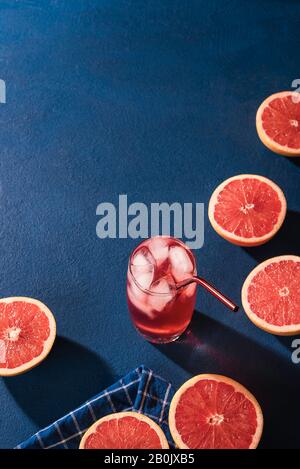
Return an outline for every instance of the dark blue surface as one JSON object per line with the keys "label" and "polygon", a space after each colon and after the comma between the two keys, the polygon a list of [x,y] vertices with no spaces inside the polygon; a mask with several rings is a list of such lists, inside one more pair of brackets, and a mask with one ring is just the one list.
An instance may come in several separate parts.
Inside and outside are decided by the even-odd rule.
{"label": "dark blue surface", "polygon": [[250,323],[243,312],[233,316],[202,290],[198,295],[197,310],[191,331],[182,341],[167,346],[155,347],[139,338],[128,319],[125,292],[126,262],[136,240],[100,240],[96,235],[96,206],[103,201],[117,202],[118,194],[126,193],[130,202],[207,202],[215,186],[227,177],[241,173],[258,173],[271,178],[281,186],[287,197],[289,212],[284,227],[275,239],[265,246],[248,250],[231,245],[217,235],[205,218],[205,246],[196,253],[199,271],[238,302],[243,279],[259,260],[285,253],[299,254],[300,184],[299,164],[271,153],[258,140],[255,128],[255,113],[260,102],[271,93],[291,88],[292,79],[299,78],[300,2],[290,0],[224,1],[100,1],[0,1],[0,72],[7,85],[7,104],[0,104],[1,132],[0,179],[1,228],[0,261],[1,296],[28,295],[43,300],[56,314],[59,337],[51,354],[44,364],[24,376],[0,380],[0,447],[11,447],[87,399],[142,362],[178,386],[193,373],[214,372],[226,374],[248,386],[261,403],[265,417],[265,429],[261,447],[299,447],[299,380],[300,366],[291,362],[291,338],[284,339],[266,334]]}

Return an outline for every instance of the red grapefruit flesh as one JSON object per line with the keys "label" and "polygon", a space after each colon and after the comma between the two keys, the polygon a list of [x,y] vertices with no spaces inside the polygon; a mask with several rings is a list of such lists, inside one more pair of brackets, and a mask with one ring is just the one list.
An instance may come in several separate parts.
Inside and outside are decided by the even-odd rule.
{"label": "red grapefruit flesh", "polygon": [[213,193],[209,202],[208,214],[211,223],[216,232],[228,241],[241,246],[256,246],[265,243],[275,235],[280,228],[285,218],[286,212],[286,199],[281,189],[272,181],[262,176],[247,174],[232,177],[226,180],[217,187]]}
{"label": "red grapefruit flesh", "polygon": [[258,134],[263,144],[271,150],[279,154],[287,156],[300,156],[300,93],[288,91],[274,94],[267,98],[260,106],[257,112],[256,119],[256,125]]}
{"label": "red grapefruit flesh", "polygon": [[12,297],[0,299],[0,376],[10,376],[20,374],[29,370],[37,365],[47,356],[51,349],[56,335],[56,325],[55,320],[50,310],[41,302],[32,298],[20,297]]}
{"label": "red grapefruit flesh", "polygon": [[80,449],[165,449],[169,448],[167,440],[163,432],[158,425],[149,418],[136,412],[121,412],[108,415],[95,422],[87,431],[80,442]]}
{"label": "red grapefruit flesh", "polygon": [[242,288],[242,303],[245,311],[251,321],[260,328],[270,333],[278,335],[294,335],[300,333],[300,257],[291,255],[285,255],[269,259],[257,266],[247,277]]}
{"label": "red grapefruit flesh", "polygon": [[169,425],[172,436],[177,446],[181,449],[253,449],[257,447],[261,437],[263,426],[263,418],[261,409],[255,398],[245,387],[233,380],[224,376],[209,374],[203,374],[194,377],[182,385],[175,395],[170,405],[169,420]]}

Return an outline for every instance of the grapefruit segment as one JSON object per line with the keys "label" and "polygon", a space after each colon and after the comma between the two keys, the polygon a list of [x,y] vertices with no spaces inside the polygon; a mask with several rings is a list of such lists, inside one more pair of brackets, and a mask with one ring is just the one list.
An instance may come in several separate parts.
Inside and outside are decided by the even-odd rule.
{"label": "grapefruit segment", "polygon": [[263,418],[261,408],[252,394],[245,388],[234,380],[221,375],[203,374],[194,377],[182,385],[173,398],[170,406],[169,417],[169,425],[172,436],[177,446],[181,449],[251,449],[256,448],[261,437],[263,425]]}
{"label": "grapefruit segment", "polygon": [[148,417],[136,412],[120,412],[105,416],[94,423],[87,431],[84,435],[80,443],[80,449],[168,449],[169,447],[166,437],[160,427]]}
{"label": "grapefruit segment", "polygon": [[288,91],[274,94],[267,98],[260,106],[257,112],[256,119],[256,126],[259,137],[264,145],[274,152],[287,156],[300,156],[300,94],[297,92]]}
{"label": "grapefruit segment", "polygon": [[300,294],[299,290],[300,280],[300,257],[291,255],[285,255],[269,259],[258,265],[247,277],[242,288],[242,303],[245,311],[251,321],[260,328],[270,333],[278,335],[294,335],[300,333]]}
{"label": "grapefruit segment", "polygon": [[32,298],[22,297],[12,297],[0,299],[0,376],[10,376],[19,374],[27,371],[37,365],[47,356],[51,349],[56,335],[56,325],[54,317],[49,309],[41,302]]}
{"label": "grapefruit segment", "polygon": [[286,213],[286,199],[281,189],[272,181],[262,176],[247,174],[232,177],[226,180],[217,187],[210,198],[208,212],[210,222],[217,233],[228,241],[241,246],[254,246],[262,244],[266,242],[274,236],[280,228],[284,220]]}

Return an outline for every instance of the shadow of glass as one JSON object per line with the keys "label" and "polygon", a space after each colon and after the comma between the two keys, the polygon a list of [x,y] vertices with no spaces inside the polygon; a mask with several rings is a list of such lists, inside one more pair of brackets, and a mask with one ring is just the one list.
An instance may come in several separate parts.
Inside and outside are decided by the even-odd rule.
{"label": "shadow of glass", "polygon": [[29,372],[22,375],[5,379],[5,385],[17,403],[33,422],[42,427],[61,417],[112,383],[114,379],[107,366],[97,355],[78,344],[63,337],[57,337],[53,349],[43,363]]}
{"label": "shadow of glass", "polygon": [[243,249],[251,256],[259,262],[261,262],[271,257],[288,254],[300,255],[299,231],[300,229],[300,213],[295,211],[288,210],[287,213],[286,218],[279,232],[275,236],[275,237],[265,244],[260,246],[250,248],[244,247]]}
{"label": "shadow of glass", "polygon": [[300,157],[287,157],[288,160],[293,164],[298,167],[300,167]]}
{"label": "shadow of glass", "polygon": [[260,447],[269,448],[295,448],[299,447],[298,426],[300,418],[299,396],[300,392],[300,367],[274,353],[224,325],[201,313],[195,312],[194,318],[189,328],[183,336],[176,342],[169,344],[157,346],[160,351],[193,375],[204,373],[212,373],[223,374],[233,378],[245,385],[256,397],[262,406],[265,422],[265,427]]}

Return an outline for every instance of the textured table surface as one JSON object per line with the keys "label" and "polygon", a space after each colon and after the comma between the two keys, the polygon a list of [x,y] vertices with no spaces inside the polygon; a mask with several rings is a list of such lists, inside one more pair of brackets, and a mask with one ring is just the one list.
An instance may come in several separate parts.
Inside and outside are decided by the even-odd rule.
{"label": "textured table surface", "polygon": [[229,244],[214,232],[205,214],[205,245],[195,252],[199,271],[238,302],[243,279],[258,262],[272,256],[287,253],[299,254],[300,202],[300,163],[270,153],[258,140],[255,127],[255,113],[260,102],[271,93],[291,88],[291,81],[299,77],[300,2],[289,0],[215,1],[134,1],[126,0],[0,1],[0,78],[6,81],[7,103],[1,105],[0,203],[1,209],[0,276],[1,296],[25,295],[40,298],[56,315],[59,335],[51,356],[39,367],[25,375],[0,381],[0,447],[11,447],[90,397],[142,362],[177,386],[194,373],[211,372],[229,375],[248,387],[261,403],[265,417],[265,430],[261,447],[299,447],[299,420],[300,366],[291,362],[291,339],[268,335],[251,324],[243,312],[233,316],[204,291],[198,292],[197,309],[191,329],[182,340],[171,345],[156,347],[141,340],[129,321],[125,296],[126,260],[137,241],[129,239],[99,239],[96,235],[96,206],[105,200],[117,204],[119,194],[128,194],[128,202],[204,202],[206,206],[213,189],[225,178],[240,173],[258,173],[271,178],[281,186],[287,197],[289,211],[284,227],[272,241],[263,247],[244,249]]}

